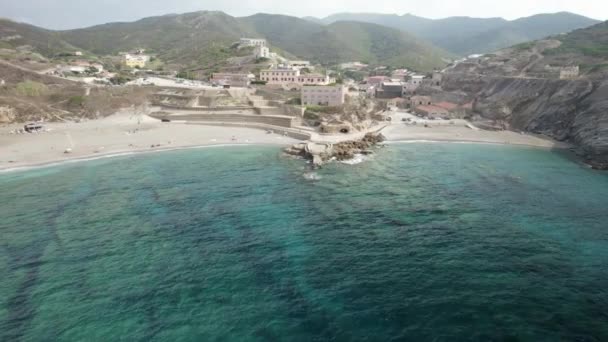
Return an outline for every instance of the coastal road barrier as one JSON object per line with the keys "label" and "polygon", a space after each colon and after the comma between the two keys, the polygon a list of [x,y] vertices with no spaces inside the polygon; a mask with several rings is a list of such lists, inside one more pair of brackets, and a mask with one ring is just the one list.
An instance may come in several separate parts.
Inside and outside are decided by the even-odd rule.
{"label": "coastal road barrier", "polygon": [[184,121],[193,122],[197,121],[214,122],[247,123],[255,123],[290,128],[294,126],[293,123],[294,118],[289,116],[245,114],[227,113],[213,113],[203,114],[199,113],[193,114],[161,114],[157,115],[153,114],[151,116],[158,119],[167,119],[173,121]]}
{"label": "coastal road barrier", "polygon": [[203,121],[188,121],[184,124],[193,125],[203,125],[207,126],[228,127],[237,127],[257,129],[268,131],[272,131],[273,133],[281,135],[299,140],[311,140],[312,134],[308,132],[296,129],[277,126],[266,124],[249,122],[249,123],[242,122],[238,123],[237,122]]}

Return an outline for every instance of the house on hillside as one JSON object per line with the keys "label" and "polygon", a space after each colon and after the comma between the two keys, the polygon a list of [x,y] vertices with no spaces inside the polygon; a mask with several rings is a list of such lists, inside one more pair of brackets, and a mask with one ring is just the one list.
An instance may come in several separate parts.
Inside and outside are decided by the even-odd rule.
{"label": "house on hillside", "polygon": [[260,73],[260,80],[264,81],[269,85],[275,85],[288,86],[298,88],[304,85],[328,85],[335,82],[335,80],[326,75],[316,74],[309,74],[301,75],[299,70],[296,68],[283,68],[279,69],[272,69],[262,70]]}
{"label": "house on hillside", "polygon": [[146,55],[139,54],[135,55],[131,54],[125,54],[124,57],[124,62],[126,66],[133,68],[144,68],[146,65],[150,60],[150,56]]}
{"label": "house on hillside", "polygon": [[419,106],[426,106],[431,105],[433,104],[432,99],[430,96],[424,96],[416,95],[408,98],[410,103],[411,108],[415,108]]}
{"label": "house on hillside", "polygon": [[266,47],[267,43],[265,39],[247,38],[241,38],[239,42],[239,47]]}
{"label": "house on hillside", "polygon": [[342,85],[335,85],[333,86],[303,86],[301,90],[301,99],[303,105],[334,106],[344,106],[347,89]]}
{"label": "house on hillside", "polygon": [[376,95],[375,93],[376,98],[383,99],[391,99],[402,96],[403,82],[383,82],[380,87],[381,88],[376,89]]}
{"label": "house on hillside", "polygon": [[568,67],[565,67],[561,68],[560,73],[560,79],[574,79],[578,78],[580,74],[580,70],[579,66],[572,66]]}
{"label": "house on hillside", "polygon": [[425,78],[425,76],[421,75],[413,75],[409,77],[409,78],[404,84],[402,90],[403,94],[409,94],[413,93],[422,85]]}
{"label": "house on hillside", "polygon": [[271,58],[271,55],[270,50],[268,47],[264,46],[257,46],[254,51],[255,58],[259,59],[260,58],[267,58],[267,59]]}

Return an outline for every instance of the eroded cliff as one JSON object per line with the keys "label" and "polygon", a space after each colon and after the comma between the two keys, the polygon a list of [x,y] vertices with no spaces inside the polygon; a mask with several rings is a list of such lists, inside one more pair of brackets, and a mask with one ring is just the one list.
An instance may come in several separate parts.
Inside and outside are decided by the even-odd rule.
{"label": "eroded cliff", "polygon": [[459,73],[446,75],[443,86],[446,91],[466,91],[474,100],[474,113],[482,119],[488,120],[496,125],[507,129],[520,130],[547,135],[557,140],[570,142],[577,147],[577,151],[588,163],[597,168],[608,169],[608,81],[540,79],[503,77],[491,77]]}

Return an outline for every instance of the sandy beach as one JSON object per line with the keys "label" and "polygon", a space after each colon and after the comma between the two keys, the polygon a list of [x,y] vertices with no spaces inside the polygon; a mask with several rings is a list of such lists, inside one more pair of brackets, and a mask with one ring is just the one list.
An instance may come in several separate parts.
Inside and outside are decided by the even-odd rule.
{"label": "sandy beach", "polygon": [[[511,131],[490,131],[478,129],[472,125],[467,121],[459,119],[451,120],[443,120],[435,121],[420,119],[409,113],[403,112],[393,112],[391,116],[392,122],[381,131],[389,142],[408,141],[434,141],[457,142],[486,143],[494,144],[517,145],[547,148],[567,148],[571,145],[553,140],[547,137],[524,133],[519,133]],[[409,123],[403,122],[404,119],[411,121]]]}
{"label": "sandy beach", "polygon": [[477,131],[464,126],[445,126],[447,125],[425,127],[423,126],[407,126],[404,124],[395,124],[386,127],[382,132],[389,142],[408,141],[434,141],[457,142],[486,143],[496,144],[515,145],[530,146],[548,148],[566,148],[570,146],[547,138],[528,134],[522,134],[510,131],[487,131],[481,130]]}
{"label": "sandy beach", "polygon": [[[23,125],[11,125],[0,128],[0,170],[16,169],[74,160],[94,158],[129,153],[158,151],[201,146],[252,144],[267,144],[286,146],[299,141],[279,134],[267,134],[266,130],[251,128],[193,125],[178,123],[164,123],[144,115],[125,112],[102,119],[78,123],[46,123],[44,132],[29,134],[11,134]],[[507,131],[496,132],[470,129],[460,122],[455,125],[432,123],[427,128],[422,125],[407,125],[399,121],[394,121],[381,131],[389,142],[410,141],[442,141],[484,143],[533,146],[547,148],[564,148],[569,146],[543,137]],[[316,137],[323,140],[341,141],[351,139],[357,139],[357,134],[346,136],[341,135]],[[68,148],[70,153],[64,153]]]}
{"label": "sandy beach", "polygon": [[[44,125],[48,131],[31,134],[11,134],[10,132],[24,127],[21,125],[11,125],[0,128],[0,170],[12,169],[80,159],[136,152],[146,152],[200,146],[251,144],[288,145],[298,141],[278,134],[267,134],[264,130],[249,128],[191,125],[176,123],[164,123],[144,115],[131,115],[122,113],[107,118],[79,123],[48,123]],[[71,149],[71,153],[64,153],[67,149]]]}

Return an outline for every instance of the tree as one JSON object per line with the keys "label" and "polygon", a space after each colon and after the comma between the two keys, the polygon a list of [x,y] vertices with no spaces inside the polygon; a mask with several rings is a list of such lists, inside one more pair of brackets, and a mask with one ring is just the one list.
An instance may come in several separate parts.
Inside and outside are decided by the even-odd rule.
{"label": "tree", "polygon": [[193,80],[194,78],[189,71],[182,70],[175,76],[178,78]]}
{"label": "tree", "polygon": [[110,82],[114,85],[122,85],[130,81],[131,81],[131,79],[122,75],[118,75],[110,79]]}
{"label": "tree", "polygon": [[87,68],[85,72],[88,74],[95,74],[99,73],[99,69],[94,66],[89,66],[91,67]]}

